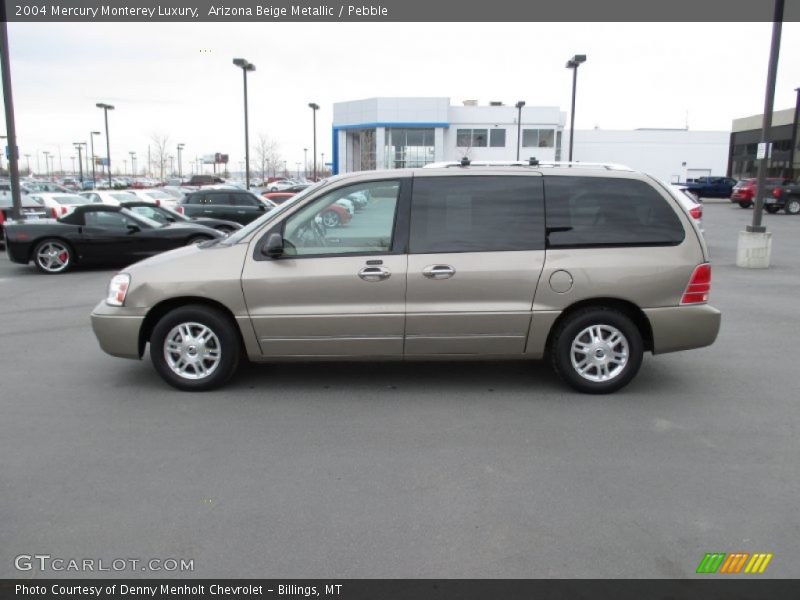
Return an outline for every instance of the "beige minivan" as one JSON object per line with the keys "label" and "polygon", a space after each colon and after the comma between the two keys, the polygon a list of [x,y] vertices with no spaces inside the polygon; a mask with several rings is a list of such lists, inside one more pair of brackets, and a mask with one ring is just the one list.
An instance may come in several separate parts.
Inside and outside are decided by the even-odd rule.
{"label": "beige minivan", "polygon": [[[548,358],[561,379],[581,392],[606,393],[620,389],[637,374],[645,350],[656,354],[712,345],[720,327],[720,312],[707,304],[712,274],[704,238],[668,187],[644,174],[613,166],[549,165],[468,166],[456,164],[436,168],[364,172],[336,176],[315,185],[228,237],[164,253],[127,267],[112,279],[107,296],[92,312],[92,326],[103,350],[116,357],[141,358],[148,343],[154,368],[168,383],[182,390],[208,390],[228,381],[245,355],[250,361],[374,359]],[[346,225],[325,227],[321,214],[354,194],[365,200]]]}

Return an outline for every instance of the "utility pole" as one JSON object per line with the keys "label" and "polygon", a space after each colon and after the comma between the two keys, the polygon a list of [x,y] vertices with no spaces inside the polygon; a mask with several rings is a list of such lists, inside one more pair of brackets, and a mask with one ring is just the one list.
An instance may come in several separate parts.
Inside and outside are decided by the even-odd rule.
{"label": "utility pole", "polygon": [[4,103],[8,146],[9,172],[12,201],[12,214],[15,219],[21,219],[21,197],[19,181],[18,156],[13,99],[11,81],[7,24],[6,3],[3,1],[0,13],[2,20],[0,27],[0,58],[2,73],[2,84],[4,96]]}

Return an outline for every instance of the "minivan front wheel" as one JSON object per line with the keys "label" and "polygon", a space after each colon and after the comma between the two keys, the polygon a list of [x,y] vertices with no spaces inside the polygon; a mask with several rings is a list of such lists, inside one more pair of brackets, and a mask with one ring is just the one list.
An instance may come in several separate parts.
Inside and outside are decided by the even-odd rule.
{"label": "minivan front wheel", "polygon": [[213,308],[200,305],[191,305],[172,310],[160,319],[154,327],[150,341],[150,355],[155,369],[167,383],[179,389],[187,391],[204,391],[218,387],[226,382],[235,372],[241,356],[241,344],[234,325],[225,314]]}
{"label": "minivan front wheel", "polygon": [[641,335],[635,324],[624,314],[614,309],[597,307],[584,309],[568,317],[559,327],[554,336],[550,350],[554,370],[567,383],[580,392],[599,394],[617,391],[629,383],[639,370],[643,356],[643,344]]}

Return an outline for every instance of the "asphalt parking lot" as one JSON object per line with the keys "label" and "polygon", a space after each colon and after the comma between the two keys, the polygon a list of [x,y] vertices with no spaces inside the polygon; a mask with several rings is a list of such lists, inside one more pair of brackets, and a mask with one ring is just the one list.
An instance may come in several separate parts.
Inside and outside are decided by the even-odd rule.
{"label": "asphalt parking lot", "polygon": [[705,201],[705,223],[714,269],[711,303],[723,311],[723,328],[714,347],[647,358],[632,385],[614,396],[594,397],[573,393],[542,363],[319,363],[245,367],[226,389],[204,394],[180,393],[166,386],[148,363],[106,357],[97,346],[87,318],[114,271],[93,270],[48,277],[0,257],[0,415],[0,577],[84,576],[92,573],[16,571],[13,558],[23,553],[68,558],[181,558],[194,560],[193,573],[119,572],[121,576],[326,578],[343,577],[691,577],[706,552],[769,552],[775,555],[763,577],[799,577],[800,410],[797,379],[798,300],[800,296],[800,217],[765,215],[765,223],[774,234],[772,268],[755,272],[735,267],[736,236],[753,214],[722,201]]}

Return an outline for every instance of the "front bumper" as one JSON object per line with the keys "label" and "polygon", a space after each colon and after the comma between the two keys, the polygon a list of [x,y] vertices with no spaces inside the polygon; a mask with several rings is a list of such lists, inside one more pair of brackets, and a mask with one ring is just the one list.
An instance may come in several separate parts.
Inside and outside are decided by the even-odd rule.
{"label": "front bumper", "polygon": [[141,355],[139,347],[139,336],[142,324],[145,320],[145,315],[126,314],[125,307],[110,307],[102,300],[95,308],[91,315],[92,328],[99,342],[101,349],[110,355],[125,358],[140,359]]}
{"label": "front bumper", "polygon": [[716,340],[721,324],[721,312],[713,307],[705,304],[647,309],[643,309],[650,322],[653,334],[653,354],[657,354],[709,346]]}

